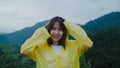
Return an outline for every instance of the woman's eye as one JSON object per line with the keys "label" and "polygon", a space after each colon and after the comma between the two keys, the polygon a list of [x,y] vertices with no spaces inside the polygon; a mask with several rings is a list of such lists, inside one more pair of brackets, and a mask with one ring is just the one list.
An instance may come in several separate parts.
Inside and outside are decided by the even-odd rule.
{"label": "woman's eye", "polygon": [[53,27],[52,30],[56,30],[61,31],[63,30],[55,27]]}
{"label": "woman's eye", "polygon": [[59,29],[59,31],[62,31],[62,29]]}

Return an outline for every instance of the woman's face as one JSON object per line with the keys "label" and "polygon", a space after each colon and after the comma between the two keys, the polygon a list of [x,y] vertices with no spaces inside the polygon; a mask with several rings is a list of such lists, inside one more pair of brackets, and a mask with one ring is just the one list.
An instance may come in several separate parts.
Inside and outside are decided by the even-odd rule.
{"label": "woman's face", "polygon": [[59,43],[59,41],[62,37],[63,35],[63,31],[61,30],[58,22],[56,22],[53,26],[51,30],[50,29],[51,38],[53,41],[53,43]]}

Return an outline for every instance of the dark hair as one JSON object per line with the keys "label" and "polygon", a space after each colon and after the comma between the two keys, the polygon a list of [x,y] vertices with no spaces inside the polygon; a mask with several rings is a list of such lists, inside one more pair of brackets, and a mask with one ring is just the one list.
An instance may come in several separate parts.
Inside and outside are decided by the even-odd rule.
{"label": "dark hair", "polygon": [[[62,45],[65,49],[65,42],[67,34],[67,31],[65,25],[63,23],[65,20],[61,17],[57,16],[53,18],[50,20],[50,22],[44,27],[48,30],[49,34],[51,30],[56,22],[59,23],[60,27],[60,28],[63,32],[63,35],[59,42],[59,45]],[[47,39],[47,41],[49,45],[53,44],[53,40],[51,38],[51,37]]]}

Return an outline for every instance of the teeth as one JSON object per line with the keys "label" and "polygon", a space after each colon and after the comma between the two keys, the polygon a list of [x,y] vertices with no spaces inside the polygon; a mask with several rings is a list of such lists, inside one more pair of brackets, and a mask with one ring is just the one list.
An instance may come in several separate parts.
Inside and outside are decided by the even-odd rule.
{"label": "teeth", "polygon": [[58,38],[58,36],[54,36],[52,37]]}

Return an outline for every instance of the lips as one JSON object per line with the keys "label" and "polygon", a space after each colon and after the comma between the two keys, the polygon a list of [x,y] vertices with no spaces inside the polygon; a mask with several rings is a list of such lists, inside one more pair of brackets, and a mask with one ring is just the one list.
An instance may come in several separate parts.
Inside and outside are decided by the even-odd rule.
{"label": "lips", "polygon": [[54,36],[53,34],[53,38],[58,39],[60,37],[58,36]]}

